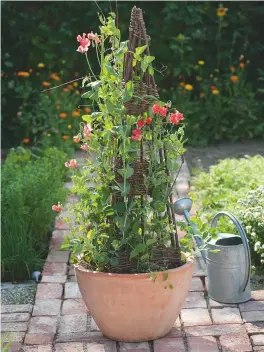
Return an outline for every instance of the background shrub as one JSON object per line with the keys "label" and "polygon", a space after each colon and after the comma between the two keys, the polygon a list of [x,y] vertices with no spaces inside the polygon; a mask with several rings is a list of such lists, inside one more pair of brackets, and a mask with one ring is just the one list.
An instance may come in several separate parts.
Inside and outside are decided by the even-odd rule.
{"label": "background shrub", "polygon": [[[264,268],[264,185],[264,158],[258,155],[257,156],[238,159],[225,159],[219,162],[217,165],[211,166],[209,172],[199,172],[192,180],[193,185],[191,195],[197,205],[202,218],[206,223],[210,223],[214,215],[219,211],[224,210],[232,213],[241,221],[247,234],[251,250],[252,264],[261,272]],[[218,223],[218,228],[219,232],[225,232],[234,233],[234,228],[226,218],[221,218]]]}
{"label": "background shrub", "polygon": [[[134,4],[143,9],[148,34],[151,38],[151,53],[161,65],[154,68],[158,71],[155,76],[163,100],[172,98],[184,112],[187,131],[188,143],[202,145],[219,140],[232,140],[258,138],[263,138],[264,130],[262,94],[264,77],[262,21],[264,13],[264,6],[262,2],[224,2],[223,4],[215,2],[195,2],[157,1],[153,7],[149,2],[122,2],[118,3],[118,25],[123,35],[123,40],[127,39],[131,9]],[[94,2],[56,2],[52,4],[45,2],[3,2],[2,41],[2,95],[3,111],[2,115],[3,141],[4,146],[10,146],[9,142],[19,144],[26,137],[34,140],[35,134],[39,140],[39,134],[22,127],[17,115],[22,109],[25,118],[31,121],[39,118],[39,101],[42,82],[47,82],[54,86],[86,75],[87,71],[82,55],[76,52],[77,44],[75,36],[79,33],[98,30],[99,21],[97,16],[98,8]],[[16,92],[17,78],[30,81],[29,89],[34,89],[29,99]],[[100,0],[99,5],[105,15],[111,10],[116,11],[115,2]],[[95,72],[99,71],[95,55],[92,51],[89,55]],[[229,8],[224,17],[217,16],[218,7]],[[41,100],[40,106],[49,111],[47,100]],[[17,77],[17,72],[29,72],[29,77]],[[25,112],[24,108],[25,100],[34,106]],[[68,97],[72,102],[71,111],[76,110],[77,104],[72,98]],[[62,79],[57,82],[50,76],[54,73]],[[48,128],[57,128],[56,114],[51,113],[56,125]],[[45,66],[45,73],[39,66],[42,62]],[[236,82],[230,79],[233,75],[239,78]],[[57,90],[63,94],[63,87]],[[35,111],[32,118],[31,110]]]}
{"label": "background shrub", "polygon": [[65,199],[66,191],[63,187],[65,176],[65,171],[64,162],[67,157],[64,153],[54,148],[46,150],[38,156],[20,147],[16,150],[12,150],[9,154],[2,168],[2,213],[1,224],[2,230],[1,253],[2,279],[5,281],[13,281],[29,279],[33,270],[41,270],[43,263],[47,254],[49,243],[49,236],[54,224],[55,215],[51,208],[53,204],[57,204],[58,200],[62,202]]}

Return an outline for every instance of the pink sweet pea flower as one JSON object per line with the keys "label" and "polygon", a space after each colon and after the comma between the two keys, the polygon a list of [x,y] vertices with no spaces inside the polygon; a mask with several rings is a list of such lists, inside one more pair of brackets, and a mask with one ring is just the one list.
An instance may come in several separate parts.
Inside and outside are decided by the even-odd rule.
{"label": "pink sweet pea flower", "polygon": [[131,139],[135,141],[138,141],[142,139],[142,133],[141,129],[134,129],[133,131],[132,129],[132,134]]}
{"label": "pink sweet pea flower", "polygon": [[85,150],[83,151],[87,151],[89,147],[87,143],[83,143],[85,144],[81,145],[80,149]]}
{"label": "pink sweet pea flower", "polygon": [[83,129],[84,136],[85,136],[88,141],[90,139],[90,135],[92,130],[91,125],[88,124],[84,126]]}
{"label": "pink sweet pea flower", "polygon": [[160,107],[159,112],[161,116],[166,117],[167,113],[168,107],[164,106],[166,107]]}
{"label": "pink sweet pea flower", "polygon": [[65,167],[70,168],[77,168],[78,166],[77,161],[76,163],[76,159],[72,159],[69,164],[68,162],[65,163]]}
{"label": "pink sweet pea flower", "polygon": [[100,39],[98,38],[97,34],[94,34],[91,30],[91,32],[87,34],[88,39],[93,40],[94,40],[96,44],[99,44],[100,43]]}
{"label": "pink sweet pea flower", "polygon": [[158,104],[154,104],[152,108],[152,110],[154,114],[158,114],[160,111],[160,106]]}
{"label": "pink sweet pea flower", "polygon": [[180,121],[184,119],[184,118],[183,114],[176,110],[175,109],[175,113],[171,114],[169,118],[169,121],[173,124],[178,125]]}
{"label": "pink sweet pea flower", "polygon": [[62,207],[60,202],[59,201],[57,205],[53,205],[52,208],[53,211],[60,212],[62,211]]}
{"label": "pink sweet pea flower", "polygon": [[89,39],[85,37],[87,36],[85,35],[87,34],[83,33],[83,36],[79,35],[77,36],[77,40],[80,44],[80,45],[77,50],[79,52],[84,53],[88,51],[90,44],[91,43]]}
{"label": "pink sweet pea flower", "polygon": [[80,143],[81,137],[82,136],[78,135],[73,137],[74,142],[78,143],[79,141]]}

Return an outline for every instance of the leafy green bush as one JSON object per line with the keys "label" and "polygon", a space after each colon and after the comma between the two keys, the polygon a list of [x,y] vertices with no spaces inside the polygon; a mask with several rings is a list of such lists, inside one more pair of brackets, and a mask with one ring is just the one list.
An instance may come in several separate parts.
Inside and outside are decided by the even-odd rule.
{"label": "leafy green bush", "polygon": [[[264,193],[263,189],[264,181],[264,158],[258,155],[250,158],[248,156],[241,159],[225,159],[219,162],[217,165],[211,166],[209,172],[199,172],[193,179],[192,183],[193,185],[191,195],[194,201],[198,206],[202,219],[209,223],[217,212],[221,210],[229,211],[236,216],[242,223],[247,233],[251,250],[252,262],[255,267],[264,268]],[[224,217],[218,223],[218,230],[222,232],[228,232],[235,230]]]}
{"label": "leafy green bush", "polygon": [[[263,98],[263,54],[264,48],[262,30],[264,8],[261,2],[224,2],[224,4],[213,2],[159,1],[151,7],[149,1],[133,3],[143,9],[147,32],[151,38],[152,54],[160,64],[153,68],[162,73],[154,75],[160,90],[160,96],[177,102],[177,108],[185,112],[186,133],[188,138],[188,143],[204,145],[217,140],[227,140],[263,138],[264,133],[262,96]],[[61,78],[59,84],[87,75],[86,70],[82,68],[82,57],[76,51],[76,34],[96,29],[98,8],[95,2],[55,2],[51,7],[45,2],[6,2],[2,6],[3,15],[2,28],[3,35],[2,48],[2,65],[3,143],[6,147],[10,141],[18,143],[26,137],[33,137],[23,135],[24,131],[17,122],[17,117],[22,101],[9,86],[18,72],[25,71],[31,73],[27,78],[35,90],[34,96],[29,100],[34,103],[39,99],[41,87],[35,75],[40,73],[41,81],[50,81],[50,74],[56,72]],[[120,1],[118,5],[118,27],[124,35],[123,40],[128,38],[129,21],[132,4]],[[106,15],[111,9],[115,11],[115,2],[101,1],[99,6]],[[96,53],[89,53],[90,65],[95,69]],[[231,76],[239,76],[239,81],[231,81]],[[45,70],[39,67],[40,62],[44,64]],[[192,85],[192,91],[184,88]],[[224,10],[218,13],[222,5]]]}
{"label": "leafy green bush", "polygon": [[65,173],[65,169],[63,161],[67,158],[66,154],[56,149],[49,149],[41,153],[43,155],[36,155],[20,147],[15,150],[11,150],[2,169],[2,216],[1,220],[2,232],[2,239],[1,243],[2,253],[1,263],[2,267],[2,279],[16,281],[30,278],[32,271],[41,269],[47,252],[49,241],[49,233],[52,229],[54,222],[55,215],[51,208],[53,204],[59,200],[63,201],[66,195],[66,191],[63,187]]}

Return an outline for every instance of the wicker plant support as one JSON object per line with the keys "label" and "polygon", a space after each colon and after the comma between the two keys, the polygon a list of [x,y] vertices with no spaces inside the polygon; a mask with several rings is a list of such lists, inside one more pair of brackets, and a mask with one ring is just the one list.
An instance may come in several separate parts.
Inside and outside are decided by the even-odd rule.
{"label": "wicker plant support", "polygon": [[[140,114],[147,111],[150,104],[154,101],[148,98],[144,98],[144,96],[149,95],[159,97],[157,87],[153,76],[149,74],[148,69],[143,75],[140,66],[140,62],[133,68],[133,54],[136,48],[145,45],[147,45],[146,51],[147,55],[150,55],[149,47],[148,44],[149,38],[146,33],[145,23],[143,19],[142,10],[135,7],[132,8],[131,14],[131,18],[129,30],[128,52],[125,54],[123,76],[124,84],[129,81],[134,81],[134,96],[142,98],[141,99],[135,98],[126,103],[125,104],[127,114],[136,115]],[[141,79],[135,82],[133,78],[137,75]]]}
{"label": "wicker plant support", "polygon": [[[150,55],[148,43],[150,38],[146,35],[146,30],[141,9],[134,7],[131,12],[131,18],[129,32],[128,51],[125,55],[124,59],[123,80],[123,86],[129,81],[133,81],[134,85],[134,97],[129,102],[125,103],[126,113],[133,115],[139,115],[148,111],[150,105],[152,105],[154,100],[150,98],[145,98],[146,95],[159,97],[157,87],[153,76],[149,74],[148,70],[143,74],[139,62],[133,68],[133,54],[137,48],[147,44],[146,51],[147,55]],[[174,231],[171,235],[171,247],[158,247],[154,248],[151,257],[152,262],[155,266],[169,269],[177,267],[181,265],[181,253],[177,233],[176,220],[172,205],[172,196],[170,196],[167,208],[167,214],[170,224],[174,225]],[[133,175],[126,180],[130,185],[130,191],[128,195],[129,198],[136,196],[140,197],[142,209],[144,206],[145,197],[150,195],[150,190],[145,187],[144,177],[148,172],[148,168],[149,164],[144,155],[144,149],[142,141],[138,160],[133,161],[130,166],[134,169]],[[119,264],[116,266],[110,266],[106,269],[111,272],[122,273],[134,272],[137,267],[137,261],[130,261],[128,253],[125,251],[119,253]],[[116,171],[123,167],[121,158],[116,158],[114,161],[115,178],[118,183],[123,183],[123,177]],[[164,148],[159,150],[160,162],[167,165],[167,158],[166,151]],[[118,192],[111,197],[113,204],[124,201],[123,197]],[[144,234],[144,219],[142,216],[141,223],[142,234]],[[170,174],[166,166],[166,174]],[[136,76],[138,80],[133,80]]]}

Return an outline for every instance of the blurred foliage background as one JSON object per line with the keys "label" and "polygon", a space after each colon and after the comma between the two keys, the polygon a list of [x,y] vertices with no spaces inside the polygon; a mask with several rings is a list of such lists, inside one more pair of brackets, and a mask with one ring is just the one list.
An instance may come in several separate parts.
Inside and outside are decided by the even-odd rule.
{"label": "blurred foliage background", "polygon": [[[264,137],[263,95],[264,67],[264,44],[262,30],[264,11],[264,5],[261,1],[235,2],[196,2],[156,1],[155,6],[149,1],[123,2],[118,0],[118,25],[121,31],[123,40],[127,40],[131,8],[135,5],[143,9],[147,32],[151,38],[151,54],[155,56],[155,78],[160,89],[161,98],[171,100],[185,116],[188,144],[203,145],[222,140],[240,140]],[[76,1],[58,2],[12,2],[2,1],[2,144],[4,148],[23,144],[47,146],[52,145],[65,148],[70,145],[73,135],[77,134],[80,117],[85,107],[77,108],[81,104],[87,104],[80,97],[82,89],[71,84],[41,94],[42,88],[49,88],[86,75],[87,67],[83,56],[76,51],[77,47],[76,35],[85,32],[99,32],[98,8],[95,2],[80,2]],[[106,16],[109,11],[116,12],[116,3],[112,1],[99,1],[99,5]],[[95,72],[99,69],[92,49],[89,55]]]}

